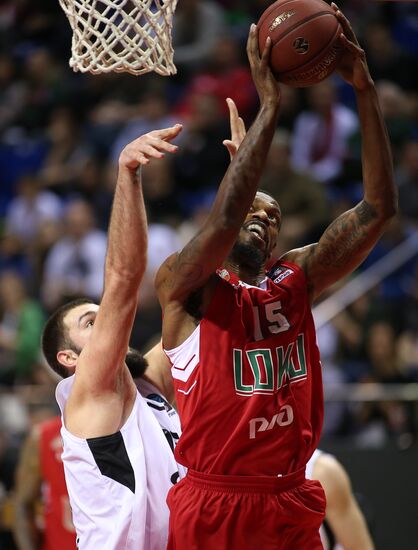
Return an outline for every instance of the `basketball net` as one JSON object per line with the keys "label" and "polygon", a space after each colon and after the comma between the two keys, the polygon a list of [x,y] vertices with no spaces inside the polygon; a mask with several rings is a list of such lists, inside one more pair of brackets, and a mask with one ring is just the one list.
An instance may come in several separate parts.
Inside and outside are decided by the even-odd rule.
{"label": "basketball net", "polygon": [[153,71],[161,75],[171,75],[177,72],[173,60],[173,52],[171,35],[173,16],[178,0],[59,0],[73,30],[72,47],[72,54],[69,64],[74,71],[87,72],[94,74],[113,72],[126,72],[137,75]]}

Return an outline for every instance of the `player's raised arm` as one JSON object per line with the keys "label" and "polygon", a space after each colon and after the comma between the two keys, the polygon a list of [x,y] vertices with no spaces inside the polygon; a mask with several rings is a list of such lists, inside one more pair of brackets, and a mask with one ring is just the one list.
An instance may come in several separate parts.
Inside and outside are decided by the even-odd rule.
{"label": "player's raised arm", "polygon": [[354,270],[365,258],[382,234],[397,210],[397,192],[393,177],[393,169],[390,145],[374,84],[368,69],[364,51],[360,48],[355,35],[348,21],[333,3],[334,9],[344,31],[344,35],[340,38],[345,48],[345,53],[340,62],[338,69],[342,77],[353,86],[356,96],[362,135],[362,157],[364,196],[360,203],[337,218],[325,231],[318,243],[286,254],[285,258],[302,266],[307,274],[312,298],[316,297],[328,286]]}
{"label": "player's raised arm", "polygon": [[268,41],[261,58],[258,49],[257,28],[253,25],[250,31],[247,48],[252,74],[260,99],[260,110],[232,163],[231,163],[219,188],[214,204],[202,229],[184,248],[181,252],[170,257],[162,266],[157,276],[156,284],[160,301],[163,306],[169,302],[184,302],[191,292],[203,286],[211,275],[222,263],[229,253],[236,239],[241,226],[253,201],[265,161],[271,142],[276,124],[279,102],[279,90],[268,64],[272,43]]}
{"label": "player's raised arm", "polygon": [[177,148],[169,142],[181,132],[181,126],[177,125],[171,128],[153,131],[137,139],[125,147],[119,158],[119,170],[108,235],[108,247],[105,266],[104,289],[103,296],[97,314],[86,312],[79,321],[81,328],[91,326],[91,334],[83,348],[77,363],[77,373],[73,392],[99,395],[106,391],[115,389],[117,372],[124,363],[133,322],[137,306],[138,289],[146,266],[147,250],[147,224],[141,184],[140,167],[149,163],[151,159],[161,159],[166,152],[175,152]]}

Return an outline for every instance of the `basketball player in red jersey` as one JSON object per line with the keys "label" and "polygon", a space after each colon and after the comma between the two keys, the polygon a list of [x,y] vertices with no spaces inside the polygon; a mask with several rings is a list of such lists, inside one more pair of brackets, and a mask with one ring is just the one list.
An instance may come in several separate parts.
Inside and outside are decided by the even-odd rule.
{"label": "basketball player in red jersey", "polygon": [[[14,536],[19,550],[35,550],[41,547],[44,550],[76,550],[76,535],[72,520],[61,455],[63,450],[60,432],[61,426],[60,416],[54,418],[41,423],[34,428],[27,439],[23,448],[18,466],[16,484]],[[41,546],[39,545],[38,536],[35,525],[36,504],[42,501],[44,526]]]}
{"label": "basketball player in red jersey", "polygon": [[261,106],[256,119],[231,162],[205,224],[181,252],[166,259],[157,276],[156,284],[163,310],[163,345],[172,363],[172,371],[183,432],[175,452],[178,461],[189,468],[187,477],[169,491],[168,501],[170,512],[169,548],[178,550],[207,549],[315,550],[322,548],[318,531],[324,516],[325,504],[323,490],[318,482],[305,480],[305,467],[319,440],[323,415],[321,367],[310,306],[324,289],[352,271],[363,261],[395,213],[397,201],[393,179],[390,147],[372,80],[362,51],[348,22],[335,7],[344,31],[341,41],[345,49],[338,71],[353,87],[356,94],[363,136],[364,198],[358,205],[335,220],[317,243],[286,253],[266,275],[265,268],[279,235],[281,215],[278,203],[266,193],[257,193],[257,186],[276,125],[280,98],[278,86],[267,64],[272,44],[268,41],[260,59],[255,26],[251,29],[248,42],[248,55]]}

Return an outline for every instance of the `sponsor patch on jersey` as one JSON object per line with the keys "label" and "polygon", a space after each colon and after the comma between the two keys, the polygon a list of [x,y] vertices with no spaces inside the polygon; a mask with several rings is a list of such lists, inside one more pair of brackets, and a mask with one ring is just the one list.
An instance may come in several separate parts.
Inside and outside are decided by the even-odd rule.
{"label": "sponsor patch on jersey", "polygon": [[216,271],[219,276],[226,281],[228,281],[230,280],[230,276],[229,272],[225,269],[217,269],[217,271]]}
{"label": "sponsor patch on jersey", "polygon": [[284,280],[286,278],[294,273],[293,269],[277,267],[269,274],[269,277],[277,284]]}

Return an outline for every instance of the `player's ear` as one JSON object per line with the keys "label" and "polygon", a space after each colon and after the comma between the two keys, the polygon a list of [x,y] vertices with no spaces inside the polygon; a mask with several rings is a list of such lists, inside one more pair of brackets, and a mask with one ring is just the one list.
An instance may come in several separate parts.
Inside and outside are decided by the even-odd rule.
{"label": "player's ear", "polygon": [[77,355],[73,350],[67,349],[66,350],[62,350],[58,351],[57,355],[57,359],[60,364],[67,368],[75,368],[78,357],[78,353]]}

